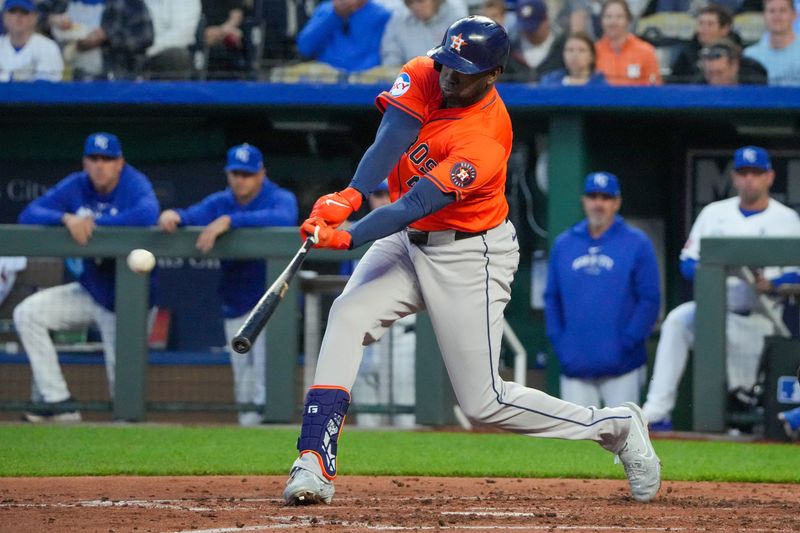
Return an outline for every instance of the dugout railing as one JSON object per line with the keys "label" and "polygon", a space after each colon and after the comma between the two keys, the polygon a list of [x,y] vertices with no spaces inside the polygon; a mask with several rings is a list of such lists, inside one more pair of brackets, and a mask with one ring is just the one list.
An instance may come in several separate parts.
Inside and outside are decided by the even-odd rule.
{"label": "dugout railing", "polygon": [[[149,276],[136,274],[128,268],[125,258],[133,248],[149,249],[158,257],[187,258],[266,259],[268,284],[281,272],[298,249],[300,242],[296,228],[241,229],[221,237],[209,254],[203,254],[194,247],[202,228],[186,228],[171,235],[153,228],[96,228],[89,243],[83,247],[74,242],[65,228],[11,225],[0,225],[0,255],[38,257],[103,257],[116,259],[116,385],[112,409],[114,420],[143,421],[147,412],[176,410],[174,406],[146,401],[147,331]],[[294,379],[299,351],[298,319],[299,297],[297,284],[293,282],[287,295],[267,326],[267,397],[264,418],[270,422],[290,422],[294,420],[298,393]],[[314,261],[338,261],[360,257],[364,251],[335,252],[315,250]],[[213,410],[221,406],[205,405],[197,406],[183,405],[184,410],[200,409]],[[107,409],[102,403],[95,402],[84,407],[96,410]],[[0,408],[20,409],[20,405],[7,405]]]}
{"label": "dugout railing", "polygon": [[726,401],[727,395],[725,363],[726,341],[726,279],[733,269],[741,267],[788,266],[800,266],[800,238],[773,238],[763,237],[753,238],[716,237],[701,239],[702,256],[696,273],[694,291],[697,304],[695,322],[695,342],[693,362],[693,430],[708,432],[721,432],[725,430],[727,411]]}

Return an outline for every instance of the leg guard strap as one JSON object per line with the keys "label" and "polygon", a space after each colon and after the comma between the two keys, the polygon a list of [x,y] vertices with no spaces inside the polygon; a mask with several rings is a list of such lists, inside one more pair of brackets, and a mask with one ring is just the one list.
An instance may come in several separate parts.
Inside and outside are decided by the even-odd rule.
{"label": "leg guard strap", "polygon": [[338,437],[342,429],[350,402],[350,392],[343,388],[324,386],[314,386],[308,392],[305,403],[301,433],[297,443],[297,448],[301,456],[309,452],[315,454],[319,458],[324,476],[329,479],[333,479],[336,475],[336,461]]}

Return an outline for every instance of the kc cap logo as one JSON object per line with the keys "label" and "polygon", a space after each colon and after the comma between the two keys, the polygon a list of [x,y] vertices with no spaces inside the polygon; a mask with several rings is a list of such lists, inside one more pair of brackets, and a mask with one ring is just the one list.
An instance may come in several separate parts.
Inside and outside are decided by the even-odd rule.
{"label": "kc cap logo", "polygon": [[390,90],[390,94],[395,97],[399,97],[406,93],[409,89],[411,84],[410,76],[406,72],[401,72],[398,76]]}
{"label": "kc cap logo", "polygon": [[237,171],[251,174],[255,174],[259,172],[263,169],[263,156],[260,150],[254,146],[247,143],[235,146],[229,149],[227,155],[227,164],[225,168],[226,172],[230,172]]}
{"label": "kc cap logo", "polygon": [[462,34],[460,33],[455,36],[451,36],[451,43],[450,48],[460,53],[461,51],[461,47],[468,45],[468,42],[462,38]]}
{"label": "kc cap logo", "polygon": [[736,150],[734,157],[734,168],[737,169],[749,168],[767,171],[772,168],[770,158],[768,153],[764,148],[756,146],[745,146]]}
{"label": "kc cap logo", "polygon": [[109,142],[108,138],[104,135],[100,134],[101,135],[96,135],[94,139],[94,145],[98,148],[102,150],[106,150],[108,147]]}
{"label": "kc cap logo", "polygon": [[118,158],[122,156],[122,151],[119,139],[113,134],[105,132],[97,132],[89,135],[86,139],[84,146],[84,156],[101,156],[113,158]]}
{"label": "kc cap logo", "polygon": [[240,161],[245,163],[249,161],[250,156],[250,152],[244,147],[241,147],[236,150],[235,154],[235,158]]}
{"label": "kc cap logo", "polygon": [[612,197],[616,197],[620,196],[620,189],[618,180],[616,176],[610,173],[600,171],[602,172],[594,172],[587,175],[584,190],[584,194],[600,194]]}
{"label": "kc cap logo", "polygon": [[475,167],[468,162],[458,162],[451,167],[450,175],[451,181],[454,185],[460,188],[464,188],[469,186],[475,181],[477,173]]}

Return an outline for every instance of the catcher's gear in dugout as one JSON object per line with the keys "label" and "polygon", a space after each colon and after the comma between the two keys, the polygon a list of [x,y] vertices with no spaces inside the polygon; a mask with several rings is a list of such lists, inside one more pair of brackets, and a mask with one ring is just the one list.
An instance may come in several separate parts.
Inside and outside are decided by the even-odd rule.
{"label": "catcher's gear in dugout", "polygon": [[497,67],[504,68],[509,53],[510,45],[508,36],[504,28],[488,17],[472,15],[455,21],[448,29],[440,45],[428,51],[427,55],[440,64],[444,65],[464,74],[475,74],[489,71]]}

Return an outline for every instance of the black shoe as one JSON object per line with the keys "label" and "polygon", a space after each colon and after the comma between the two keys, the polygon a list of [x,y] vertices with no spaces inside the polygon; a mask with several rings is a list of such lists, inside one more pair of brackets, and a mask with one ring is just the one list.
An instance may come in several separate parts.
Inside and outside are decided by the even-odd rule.
{"label": "black shoe", "polygon": [[33,423],[58,422],[62,423],[75,422],[81,422],[81,417],[80,412],[74,409],[75,399],[71,397],[67,399],[59,402],[45,402],[34,404],[33,407],[25,411],[22,418],[25,421]]}

